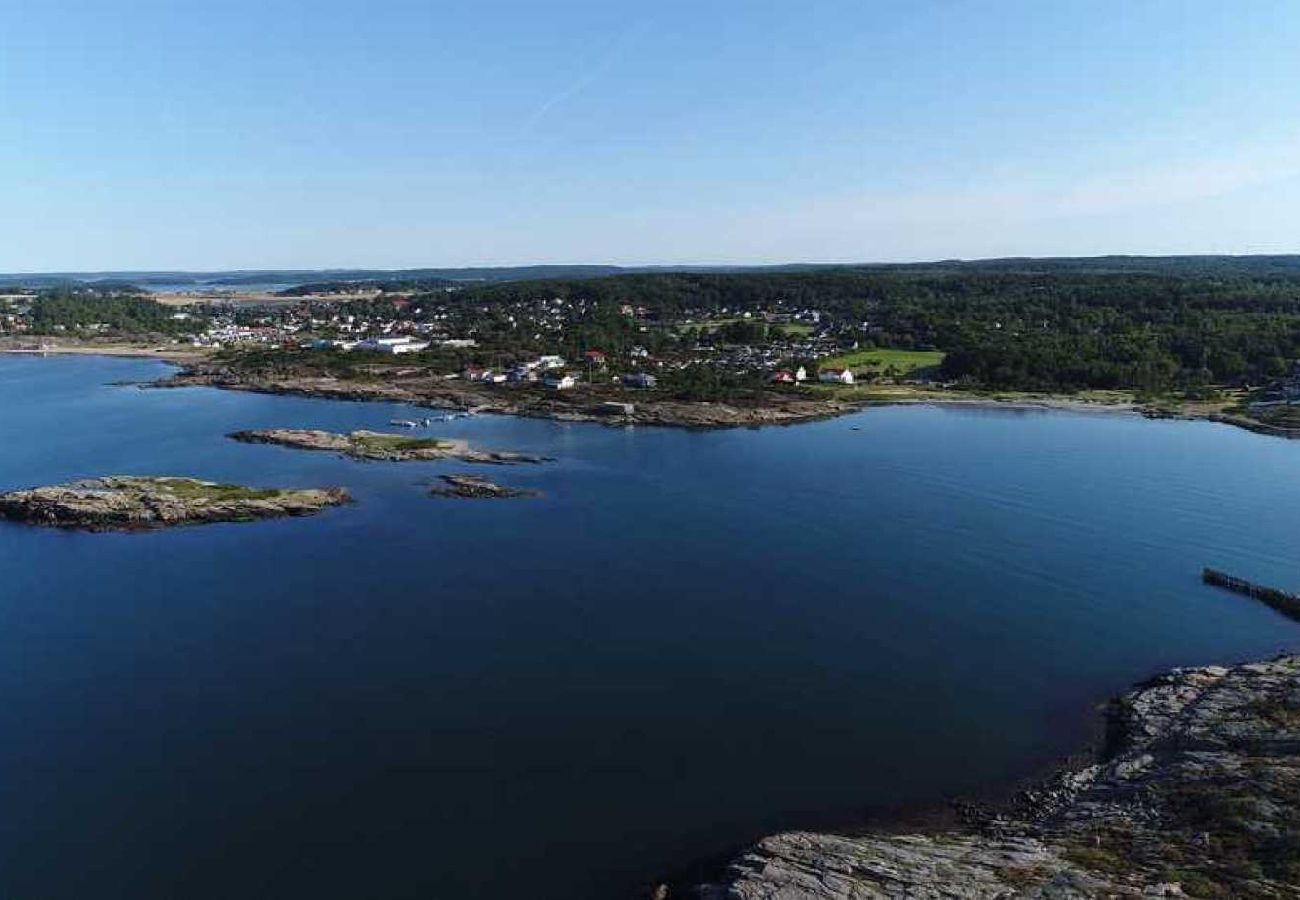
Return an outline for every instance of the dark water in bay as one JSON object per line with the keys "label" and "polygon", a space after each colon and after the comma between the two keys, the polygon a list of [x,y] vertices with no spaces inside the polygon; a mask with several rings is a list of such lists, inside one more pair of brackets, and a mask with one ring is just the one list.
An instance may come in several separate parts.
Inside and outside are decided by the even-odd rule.
{"label": "dark water in bay", "polygon": [[621,898],[654,876],[782,827],[852,820],[881,805],[930,801],[1013,779],[1077,747],[1089,727],[1091,704],[1166,666],[1259,658],[1297,645],[1300,627],[1247,600],[1200,587],[1197,573],[1207,564],[1280,587],[1299,590],[1300,445],[1214,425],[1060,413],[894,408],[799,427],[711,433],[630,430],[486,417],[437,426],[438,433],[558,458],[548,467],[476,470],[545,493],[543,500],[489,503],[429,499],[421,483],[464,464],[374,464],[225,440],[231,429],[263,427],[381,428],[403,408],[199,390],[145,391],[108,382],[157,376],[163,367],[144,360],[0,358],[0,490],[108,473],[183,474],[269,486],[348,485],[360,502],[317,518],[124,535],[63,533],[0,523],[0,895],[16,897],[174,897]]}

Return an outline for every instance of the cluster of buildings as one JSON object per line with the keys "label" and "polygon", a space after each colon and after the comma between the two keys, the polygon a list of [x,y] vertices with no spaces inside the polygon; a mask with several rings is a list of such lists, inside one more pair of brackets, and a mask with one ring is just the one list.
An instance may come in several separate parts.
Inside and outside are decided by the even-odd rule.
{"label": "cluster of buildings", "polygon": [[259,324],[239,324],[227,319],[214,319],[206,329],[191,338],[191,344],[196,347],[215,349],[245,346],[261,346],[271,349],[278,349],[292,342],[296,329],[289,330],[282,326]]}
{"label": "cluster of buildings", "polygon": [[332,338],[319,338],[311,342],[310,348],[317,350],[334,350],[345,352],[356,350],[384,353],[391,355],[399,355],[420,352],[431,347],[431,341],[406,335],[372,337],[355,340]]}
{"label": "cluster of buildings", "polygon": [[489,367],[469,366],[462,371],[461,376],[468,381],[482,383],[533,383],[541,381],[554,388],[565,389],[576,385],[576,380],[571,384],[564,380],[573,378],[562,372],[566,365],[564,358],[557,355],[542,355],[532,360],[515,365],[503,370],[495,370]]}
{"label": "cluster of buildings", "polygon": [[1280,407],[1300,406],[1300,362],[1292,366],[1291,370],[1287,375],[1275,380],[1257,394],[1249,406],[1252,411],[1260,411]]}
{"label": "cluster of buildings", "polygon": [[[466,381],[485,384],[540,384],[548,389],[567,390],[577,387],[580,382],[578,376],[566,370],[569,363],[560,355],[542,355],[533,359],[502,369],[478,366],[467,366],[460,374]],[[616,381],[626,387],[651,390],[657,386],[657,376],[643,372],[632,372],[620,376]],[[606,365],[606,355],[597,349],[584,352],[583,358],[591,375],[598,371],[603,371]]]}

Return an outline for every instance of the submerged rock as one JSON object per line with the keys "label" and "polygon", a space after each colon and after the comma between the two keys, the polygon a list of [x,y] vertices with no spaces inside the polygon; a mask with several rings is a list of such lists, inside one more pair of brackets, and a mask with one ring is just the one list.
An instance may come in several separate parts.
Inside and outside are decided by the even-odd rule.
{"label": "submerged rock", "polygon": [[189,524],[254,520],[314,514],[328,507],[350,502],[350,496],[345,489],[258,489],[181,477],[108,476],[61,485],[40,487],[0,494],[0,517],[35,525],[103,531],[152,529]]}
{"label": "submerged rock", "polygon": [[476,476],[462,475],[444,475],[440,477],[446,486],[432,488],[430,493],[435,496],[471,499],[497,499],[531,497],[540,496],[536,491],[506,487]]}
{"label": "submerged rock", "polygon": [[844,900],[881,897],[972,898],[1017,897],[1300,897],[1300,657],[1290,656],[1256,664],[1174,670],[1111,704],[1109,754],[1095,764],[1060,774],[1047,785],[1024,793],[1014,813],[956,833],[852,836],[792,833],[767,838],[733,862],[724,881],[696,888],[696,896],[710,900]]}
{"label": "submerged rock", "polygon": [[469,463],[502,464],[540,463],[548,461],[546,457],[503,451],[485,451],[471,448],[466,441],[392,434],[361,430],[344,434],[305,429],[266,429],[235,432],[228,436],[240,442],[271,444],[306,450],[337,452],[356,459],[387,461],[404,461],[454,459]]}

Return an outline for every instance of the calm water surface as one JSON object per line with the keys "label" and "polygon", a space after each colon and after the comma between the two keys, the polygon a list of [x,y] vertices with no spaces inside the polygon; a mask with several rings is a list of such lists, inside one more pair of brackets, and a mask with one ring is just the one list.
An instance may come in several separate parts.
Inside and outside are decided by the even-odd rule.
{"label": "calm water surface", "polygon": [[164,367],[144,360],[0,358],[0,490],[108,473],[182,474],[268,486],[348,485],[360,502],[313,519],[99,536],[0,526],[0,895],[18,897],[170,897],[619,898],[654,877],[777,828],[852,820],[874,806],[928,801],[1016,777],[1072,749],[1085,737],[1091,703],[1167,666],[1238,660],[1296,647],[1300,629],[1258,605],[1198,585],[1205,564],[1299,590],[1300,445],[1219,426],[1061,413],[894,408],[799,427],[713,433],[631,430],[487,417],[438,426],[439,433],[558,458],[547,467],[486,470],[503,482],[543,490],[543,500],[479,504],[427,498],[422,484],[463,464],[376,464],[225,440],[229,430],[263,427],[381,428],[403,408],[200,390],[144,391],[110,382],[156,377]]}

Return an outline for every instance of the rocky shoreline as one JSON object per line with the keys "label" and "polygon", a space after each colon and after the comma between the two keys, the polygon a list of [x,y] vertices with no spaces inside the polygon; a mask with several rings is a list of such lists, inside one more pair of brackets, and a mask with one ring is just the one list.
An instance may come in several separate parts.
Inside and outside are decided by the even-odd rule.
{"label": "rocky shoreline", "polygon": [[392,434],[361,430],[343,434],[311,429],[266,429],[234,432],[228,437],[244,443],[268,444],[304,450],[335,452],[354,459],[381,461],[427,461],[451,459],[469,463],[504,465],[521,464],[535,464],[550,461],[547,457],[508,451],[490,451],[474,449],[465,441]]}
{"label": "rocky shoreline", "polygon": [[1300,656],[1284,656],[1265,663],[1176,669],[1145,684],[1109,705],[1107,747],[1097,762],[1063,771],[1041,786],[1021,793],[1008,809],[953,831],[845,836],[799,832],[768,837],[733,861],[720,881],[671,892],[704,900],[853,900],[878,897],[1300,897]]}
{"label": "rocky shoreline", "polygon": [[[174,376],[154,384],[158,387],[203,386],[263,393],[284,394],[339,400],[406,403],[426,408],[618,425],[643,425],[708,429],[798,423],[837,416],[860,409],[869,404],[867,400],[807,397],[767,390],[742,402],[682,401],[651,393],[629,395],[604,391],[548,392],[540,388],[488,387],[447,380],[427,374],[362,381],[320,376],[266,375],[238,372],[222,365],[193,364]],[[619,410],[616,414],[603,404],[611,400],[628,401],[632,411]]]}
{"label": "rocky shoreline", "polygon": [[240,522],[315,514],[329,507],[351,502],[350,494],[343,488],[313,489],[256,489],[183,477],[107,476],[59,485],[32,488],[0,494],[0,517],[31,525],[94,531],[131,531],[220,522]]}
{"label": "rocky shoreline", "polygon": [[[709,429],[797,424],[838,417],[875,406],[926,404],[969,408],[1057,410],[1138,414],[1153,419],[1205,420],[1227,424],[1269,436],[1300,438],[1300,430],[1283,428],[1220,410],[1173,410],[1134,402],[1110,403],[1064,396],[1018,395],[1010,398],[945,391],[900,391],[892,397],[887,387],[878,395],[814,396],[767,390],[730,402],[676,400],[653,392],[630,393],[602,388],[563,393],[513,386],[483,386],[417,372],[370,380],[341,379],[327,376],[239,371],[229,366],[203,361],[190,363],[176,375],[150,385],[154,387],[208,386],[223,389],[363,402],[396,402],[431,408],[621,426],[632,425]],[[606,404],[613,401],[632,410],[615,412]]]}

